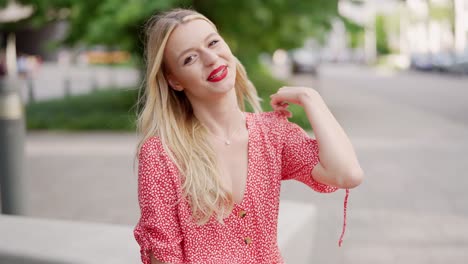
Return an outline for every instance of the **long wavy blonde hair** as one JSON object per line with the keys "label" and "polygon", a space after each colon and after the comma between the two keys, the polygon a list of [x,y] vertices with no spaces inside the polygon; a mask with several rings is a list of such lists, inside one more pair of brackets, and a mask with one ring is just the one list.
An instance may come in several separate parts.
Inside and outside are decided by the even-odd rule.
{"label": "long wavy blonde hair", "polygon": [[[171,33],[178,25],[197,19],[202,19],[208,22],[216,29],[215,25],[208,19],[196,11],[184,9],[175,9],[164,13],[156,15],[149,20],[146,27],[146,59],[147,69],[145,79],[146,86],[139,95],[139,103],[142,107],[138,117],[137,128],[140,139],[138,146],[138,153],[145,141],[154,136],[159,137],[165,150],[181,173],[183,185],[182,186],[184,197],[187,197],[192,209],[192,214],[197,223],[201,225],[207,222],[211,216],[215,215],[220,223],[231,212],[234,205],[231,193],[221,183],[219,176],[220,172],[213,147],[206,141],[207,135],[207,130],[194,115],[192,107],[184,93],[170,88],[164,74],[164,67],[163,54],[168,39]],[[236,57],[236,70],[235,89],[239,108],[245,112],[245,99],[249,103],[255,112],[261,112],[260,101],[255,88],[248,78],[245,69]]]}

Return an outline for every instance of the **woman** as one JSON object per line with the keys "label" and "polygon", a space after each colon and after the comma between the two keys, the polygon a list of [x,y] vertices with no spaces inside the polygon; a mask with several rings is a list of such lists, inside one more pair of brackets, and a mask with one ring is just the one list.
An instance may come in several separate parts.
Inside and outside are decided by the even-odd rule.
{"label": "woman", "polygon": [[[138,126],[141,139],[138,149],[139,165],[138,191],[141,217],[133,232],[141,248],[142,263],[283,263],[277,244],[277,221],[281,180],[294,179],[301,181],[320,192],[332,192],[340,188],[349,189],[360,184],[363,174],[351,144],[317,92],[310,88],[300,87],[284,87],[270,97],[274,112],[262,113],[256,91],[240,62],[235,58],[212,22],[196,11],[176,9],[152,18],[148,24],[146,90],[142,98],[144,105],[138,120]],[[298,126],[288,121],[287,103],[302,105],[318,139],[312,139]],[[244,100],[248,101],[256,113],[244,113]]]}

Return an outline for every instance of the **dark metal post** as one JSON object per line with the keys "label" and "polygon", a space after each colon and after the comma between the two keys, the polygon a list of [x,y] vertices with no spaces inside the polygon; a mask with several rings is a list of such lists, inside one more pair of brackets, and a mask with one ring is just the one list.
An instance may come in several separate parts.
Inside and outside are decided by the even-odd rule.
{"label": "dark metal post", "polygon": [[2,214],[13,214],[24,215],[25,209],[24,195],[26,194],[24,181],[23,170],[25,126],[23,115],[23,108],[19,92],[19,80],[15,78],[7,78],[0,78],[0,188],[1,210]]}
{"label": "dark metal post", "polygon": [[98,89],[98,83],[96,77],[96,73],[93,71],[92,70],[91,77],[91,87],[92,91],[97,91]]}
{"label": "dark metal post", "polygon": [[69,98],[71,95],[71,81],[69,76],[67,76],[66,78],[65,76],[64,83],[64,98]]}
{"label": "dark metal post", "polygon": [[34,84],[33,80],[31,76],[28,76],[26,79],[28,91],[28,103],[34,103],[35,101]]}

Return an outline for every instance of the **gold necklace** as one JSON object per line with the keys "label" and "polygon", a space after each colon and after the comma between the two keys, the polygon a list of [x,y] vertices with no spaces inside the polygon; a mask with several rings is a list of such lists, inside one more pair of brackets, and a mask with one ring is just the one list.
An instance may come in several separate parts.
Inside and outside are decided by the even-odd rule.
{"label": "gold necklace", "polygon": [[213,133],[208,129],[207,128],[208,133],[215,137],[219,140],[223,142],[227,146],[231,145],[231,140],[232,136],[240,130],[245,123],[245,118],[242,118],[242,124],[226,138],[223,138]]}

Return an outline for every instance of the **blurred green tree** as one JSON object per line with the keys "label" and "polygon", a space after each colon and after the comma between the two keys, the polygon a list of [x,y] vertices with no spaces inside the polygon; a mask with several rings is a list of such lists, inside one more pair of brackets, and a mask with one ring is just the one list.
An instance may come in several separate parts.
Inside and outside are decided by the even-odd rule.
{"label": "blurred green tree", "polygon": [[279,0],[271,1],[249,0],[240,0],[236,1],[224,0],[213,1],[205,0],[192,0],[194,8],[204,14],[214,22],[218,27],[222,34],[228,41],[234,53],[238,55],[243,62],[249,64],[255,61],[259,52],[272,52],[279,48],[288,49],[299,46],[303,43],[304,39],[308,37],[322,38],[324,33],[330,28],[330,18],[337,15],[337,0],[312,0],[308,1],[296,0]]}
{"label": "blurred green tree", "polygon": [[385,55],[390,53],[390,49],[388,44],[388,40],[386,22],[385,17],[382,15],[377,15],[375,21],[375,26],[377,51],[379,55]]}
{"label": "blurred green tree", "polygon": [[452,0],[442,4],[437,4],[431,1],[429,1],[429,15],[431,19],[436,20],[449,20],[450,22],[454,21],[455,17],[455,13],[454,4],[453,0]]}
{"label": "blurred green tree", "polygon": [[346,30],[350,40],[349,46],[352,48],[364,47],[365,30],[364,26],[362,26],[345,17],[341,16],[340,18],[343,22],[346,28]]}
{"label": "blurred green tree", "polygon": [[[34,12],[33,16],[26,20],[14,23],[6,24],[3,27],[16,28],[25,26],[34,27],[39,27],[51,22],[59,20],[67,20],[69,24],[67,35],[62,43],[71,46],[76,44],[95,45],[95,44],[104,45],[112,49],[119,49],[128,51],[136,55],[141,58],[143,52],[141,36],[144,23],[155,11],[165,10],[178,5],[184,1],[178,0],[132,0],[132,1],[120,0],[15,0],[20,3],[33,6]],[[5,6],[9,0],[0,0],[0,6]]]}
{"label": "blurred green tree", "polygon": [[[101,44],[113,48],[126,50],[141,58],[143,51],[143,37],[142,33],[145,21],[154,13],[177,7],[185,7],[192,8],[204,14],[216,24],[224,38],[228,41],[235,54],[247,65],[254,64],[257,60],[258,52],[271,52],[280,47],[287,49],[301,45],[306,37],[315,37],[320,38],[329,26],[330,17],[337,15],[337,0],[277,0],[271,1],[249,0],[220,0],[214,1],[206,0],[70,0],[15,0],[20,3],[33,6],[35,10],[34,14],[30,19],[14,24],[18,26],[26,25],[39,26],[55,20],[66,19],[70,22],[69,31],[64,43],[72,45],[80,42],[88,45]],[[8,0],[0,0],[0,6],[5,6]]]}

